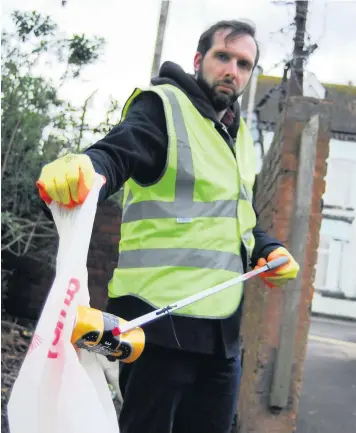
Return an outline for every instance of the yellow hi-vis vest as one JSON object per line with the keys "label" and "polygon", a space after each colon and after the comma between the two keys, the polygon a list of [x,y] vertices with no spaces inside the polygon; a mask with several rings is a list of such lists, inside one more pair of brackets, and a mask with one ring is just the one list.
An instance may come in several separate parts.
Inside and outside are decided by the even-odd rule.
{"label": "yellow hi-vis vest", "polygon": [[[240,253],[242,241],[250,257],[254,246],[254,237],[252,231],[256,223],[256,216],[252,206],[252,191],[255,179],[255,152],[252,138],[242,118],[235,146],[236,158],[227,144],[216,130],[212,121],[203,117],[184,93],[173,85],[158,85],[147,90],[157,94],[163,102],[168,134],[168,150],[166,166],[162,176],[152,185],[142,186],[131,178],[126,182],[124,188],[124,201],[118,266],[109,285],[109,297],[114,298],[126,295],[138,297],[155,307],[160,308],[237,276],[244,272]],[[238,308],[244,287],[240,284],[178,310],[174,314],[195,317],[218,318],[230,316]],[[137,89],[125,105],[123,112],[124,119],[130,106],[141,90]]]}

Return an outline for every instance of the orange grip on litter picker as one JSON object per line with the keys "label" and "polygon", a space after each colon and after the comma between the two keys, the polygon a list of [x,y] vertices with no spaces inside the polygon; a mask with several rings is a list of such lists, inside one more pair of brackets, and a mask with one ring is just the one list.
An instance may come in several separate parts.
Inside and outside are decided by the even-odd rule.
{"label": "orange grip on litter picker", "polygon": [[72,334],[71,341],[76,347],[81,348],[107,356],[110,355],[125,363],[130,363],[135,361],[141,354],[144,348],[145,342],[145,336],[143,330],[138,327],[126,333],[121,334],[119,330],[121,326],[128,322],[114,315],[93,308],[87,307],[79,306],[77,310],[77,315]]}

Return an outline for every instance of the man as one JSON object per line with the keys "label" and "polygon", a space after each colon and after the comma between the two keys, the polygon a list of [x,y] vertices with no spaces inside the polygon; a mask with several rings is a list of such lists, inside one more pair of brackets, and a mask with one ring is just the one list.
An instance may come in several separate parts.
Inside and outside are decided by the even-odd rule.
{"label": "man", "polygon": [[[223,21],[214,25],[201,36],[194,59],[195,76],[187,75],[176,63],[164,62],[158,77],[152,79],[152,87],[146,91],[136,90],[125,105],[121,123],[82,155],[72,155],[57,160],[43,168],[38,184],[41,196],[46,201],[55,200],[69,207],[82,203],[92,185],[95,171],[105,176],[106,182],[101,192],[101,200],[114,193],[125,183],[125,188],[119,264],[109,285],[108,311],[129,320],[243,273],[248,264],[260,266],[278,256],[288,256],[289,262],[274,273],[262,277],[272,288],[296,277],[299,267],[283,245],[263,232],[256,223],[256,215],[252,205],[255,165],[253,141],[239,113],[237,98],[244,90],[258,61],[259,51],[253,27],[243,22]],[[122,433],[154,432],[195,433],[205,432],[224,433],[230,431],[237,398],[240,364],[238,343],[242,301],[242,286],[236,286],[192,305],[145,327],[147,343],[143,354],[135,363],[122,365],[120,380],[124,401],[119,421]]]}

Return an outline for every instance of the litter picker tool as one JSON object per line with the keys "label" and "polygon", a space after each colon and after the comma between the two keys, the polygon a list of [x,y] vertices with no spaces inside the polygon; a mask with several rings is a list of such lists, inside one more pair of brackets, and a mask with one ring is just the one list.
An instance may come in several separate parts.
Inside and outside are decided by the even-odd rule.
{"label": "litter picker tool", "polygon": [[287,263],[288,257],[280,257],[259,268],[185,298],[132,320],[128,321],[108,313],[88,307],[78,307],[76,320],[73,331],[71,340],[73,344],[80,348],[82,348],[108,356],[112,356],[124,362],[129,363],[135,361],[141,354],[144,348],[145,340],[144,332],[141,327],[162,317],[193,303],[197,302],[232,286],[243,282],[262,273],[273,270]]}

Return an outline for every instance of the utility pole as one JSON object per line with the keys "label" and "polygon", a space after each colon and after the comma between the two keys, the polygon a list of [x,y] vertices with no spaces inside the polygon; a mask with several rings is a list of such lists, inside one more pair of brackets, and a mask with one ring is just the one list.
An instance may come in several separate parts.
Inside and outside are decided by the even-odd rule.
{"label": "utility pole", "polygon": [[290,70],[291,66],[291,62],[290,61],[285,63],[283,75],[282,80],[280,86],[280,92],[278,108],[279,109],[279,113],[282,113],[286,100],[287,93],[288,87],[288,73]]}
{"label": "utility pole", "polygon": [[258,65],[257,64],[252,74],[249,90],[249,94],[247,110],[246,125],[250,130],[252,126],[253,114],[255,110],[255,99],[258,81],[258,77],[263,69]]}
{"label": "utility pole", "polygon": [[296,10],[295,21],[296,31],[294,41],[293,60],[292,58],[291,66],[288,96],[303,96],[303,78],[304,60],[309,56],[309,51],[304,49],[304,44],[306,29],[306,25],[308,9],[308,1],[295,1]]}
{"label": "utility pole", "polygon": [[156,41],[151,73],[151,77],[158,75],[161,59],[164,41],[165,32],[169,9],[170,4],[170,0],[162,0],[161,4],[161,8],[159,21],[158,25]]}

